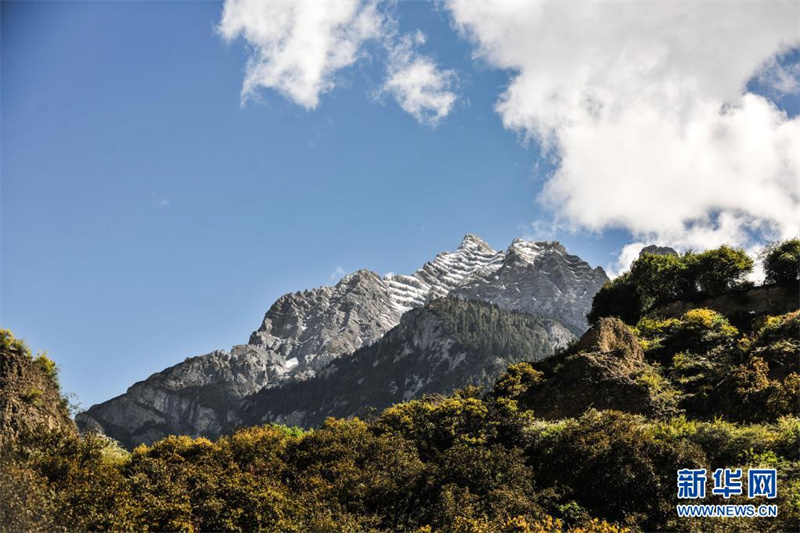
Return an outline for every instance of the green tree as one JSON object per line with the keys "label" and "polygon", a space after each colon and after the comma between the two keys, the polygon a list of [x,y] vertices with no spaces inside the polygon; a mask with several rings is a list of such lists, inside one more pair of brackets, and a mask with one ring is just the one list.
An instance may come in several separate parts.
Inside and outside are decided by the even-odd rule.
{"label": "green tree", "polygon": [[744,250],[723,246],[698,254],[688,252],[682,255],[658,255],[645,253],[633,262],[629,270],[600,289],[593,299],[591,311],[587,316],[590,323],[596,323],[600,318],[614,316],[632,325],[649,311],[671,301],[694,298],[699,294],[706,296],[716,296],[745,285],[745,275],[752,271],[753,262]]}
{"label": "green tree", "polygon": [[765,279],[766,283],[783,284],[783,285],[796,284],[800,278],[800,239],[791,239],[770,246],[765,250],[764,259],[764,263]]}
{"label": "green tree", "polygon": [[587,317],[590,323],[594,324],[602,317],[617,317],[629,324],[635,324],[645,311],[645,299],[631,277],[629,273],[625,273],[614,280],[605,284],[594,296],[591,309]]}
{"label": "green tree", "polygon": [[694,282],[702,293],[708,296],[716,296],[743,285],[745,276],[752,271],[753,261],[743,250],[723,245],[718,248],[695,254],[685,256],[686,266],[689,270],[689,277]]}

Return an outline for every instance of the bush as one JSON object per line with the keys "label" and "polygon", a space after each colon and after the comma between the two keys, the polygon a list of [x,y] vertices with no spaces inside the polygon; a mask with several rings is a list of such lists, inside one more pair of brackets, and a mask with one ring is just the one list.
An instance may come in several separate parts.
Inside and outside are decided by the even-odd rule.
{"label": "bush", "polygon": [[705,458],[700,447],[681,440],[673,442],[660,441],[650,436],[641,417],[613,411],[601,412],[589,411],[579,419],[570,421],[559,431],[542,434],[530,451],[530,460],[540,486],[556,486],[569,487],[568,495],[581,506],[596,514],[612,520],[635,519],[645,530],[661,530],[674,513],[672,502],[675,496],[674,479],[676,470],[703,464]]}

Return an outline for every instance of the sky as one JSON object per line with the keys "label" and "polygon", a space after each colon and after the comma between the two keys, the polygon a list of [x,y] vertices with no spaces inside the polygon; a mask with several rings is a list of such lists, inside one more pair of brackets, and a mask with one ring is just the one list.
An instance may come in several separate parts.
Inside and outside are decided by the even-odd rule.
{"label": "sky", "polygon": [[466,232],[478,234],[499,250],[518,237],[561,241],[570,251],[614,274],[625,268],[646,243],[701,249],[728,243],[751,250],[767,241],[797,236],[800,223],[800,52],[800,4],[794,2],[538,2],[420,1],[226,2],[0,2],[0,324],[51,356],[60,366],[62,385],[84,408],[124,392],[129,385],[186,358],[246,342],[272,302],[283,293],[334,283],[345,273],[365,267],[381,274],[413,272],[438,252],[455,249]]}

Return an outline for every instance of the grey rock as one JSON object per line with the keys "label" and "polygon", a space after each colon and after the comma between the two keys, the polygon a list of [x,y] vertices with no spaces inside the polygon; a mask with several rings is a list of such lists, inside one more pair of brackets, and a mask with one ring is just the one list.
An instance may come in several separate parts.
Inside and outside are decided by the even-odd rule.
{"label": "grey rock", "polygon": [[274,377],[276,364],[273,357],[260,349],[248,346],[236,346],[231,353],[220,350],[202,356],[190,358],[131,386],[125,394],[95,406],[75,417],[80,429],[100,430],[129,447],[142,443],[149,444],[169,434],[218,435],[227,423],[232,411],[241,399],[258,391]]}
{"label": "grey rock", "polygon": [[675,256],[679,255],[675,250],[669,247],[653,245],[649,245],[640,250],[639,258],[646,254],[654,255]]}
{"label": "grey rock", "polygon": [[555,319],[569,328],[578,337],[589,327],[585,316],[590,310],[593,296],[609,279],[601,267],[593,268],[577,256],[568,254],[565,248],[558,242],[532,242],[515,239],[504,255],[502,262],[496,270],[488,275],[474,278],[453,291],[454,295],[464,298],[488,301],[505,309],[525,312]]}

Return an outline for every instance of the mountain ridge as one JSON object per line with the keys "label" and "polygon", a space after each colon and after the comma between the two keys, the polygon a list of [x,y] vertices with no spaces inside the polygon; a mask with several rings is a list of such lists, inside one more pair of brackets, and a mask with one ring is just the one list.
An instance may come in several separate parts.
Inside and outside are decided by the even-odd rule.
{"label": "mountain ridge", "polygon": [[245,398],[265,388],[278,387],[285,382],[312,379],[333,362],[377,341],[400,322],[404,314],[433,300],[451,295],[462,299],[486,301],[508,311],[520,311],[558,321],[577,337],[588,327],[585,317],[594,294],[609,279],[601,267],[593,268],[578,257],[572,255],[558,242],[514,240],[506,250],[496,251],[477,235],[467,234],[455,251],[441,253],[410,275],[381,275],[362,269],[348,275],[334,285],[287,293],[269,307],[259,327],[251,335],[247,343],[185,360],[132,385],[126,393],[91,407],[75,418],[81,428],[99,430],[127,441],[151,442],[164,435],[174,433],[215,436],[237,418],[237,405]]}

